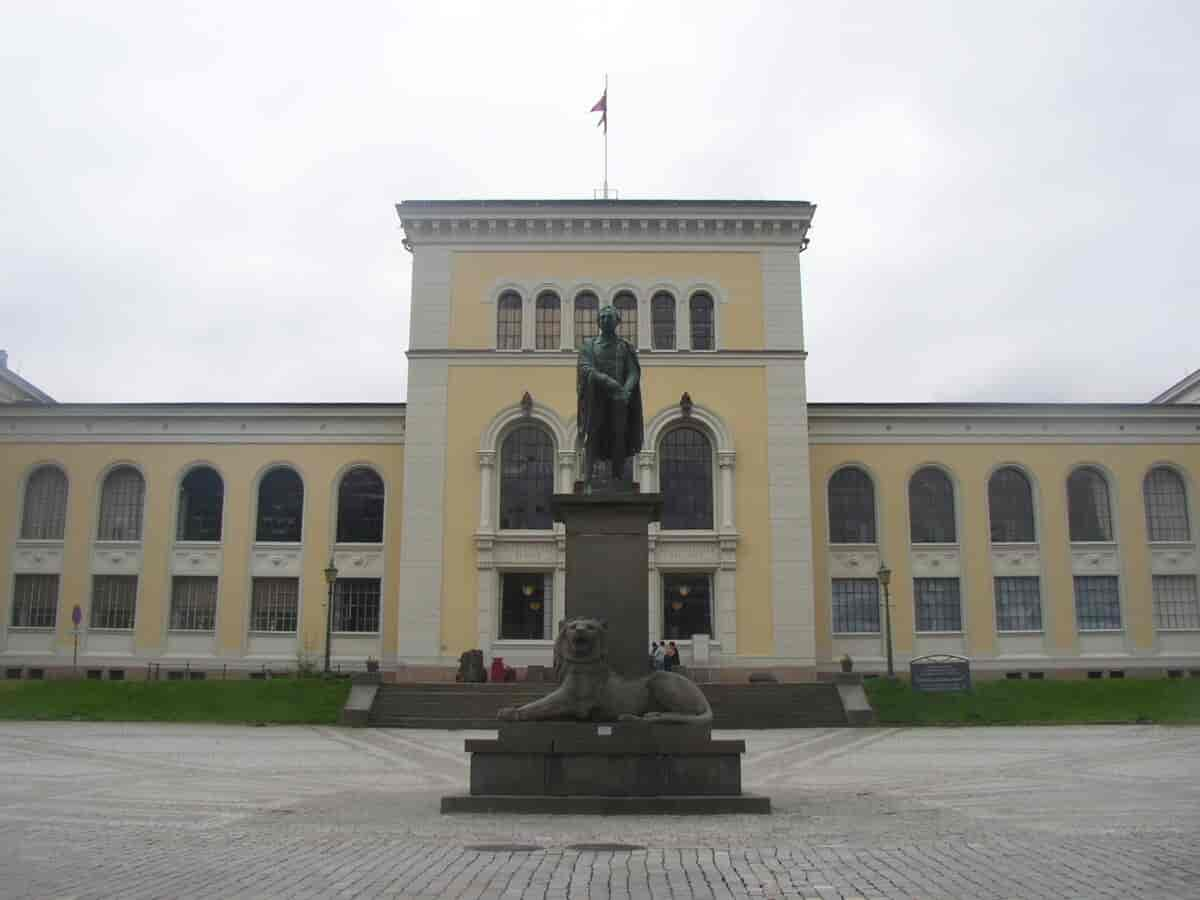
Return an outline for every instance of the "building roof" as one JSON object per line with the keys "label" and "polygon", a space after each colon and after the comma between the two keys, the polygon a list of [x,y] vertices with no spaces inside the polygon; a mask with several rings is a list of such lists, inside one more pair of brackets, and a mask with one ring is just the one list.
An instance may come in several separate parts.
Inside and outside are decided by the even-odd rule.
{"label": "building roof", "polygon": [[1153,404],[1171,404],[1179,402],[1182,397],[1195,388],[1200,388],[1200,369],[1197,369],[1149,401]]}
{"label": "building roof", "polygon": [[53,398],[8,368],[7,361],[8,353],[4,350],[0,350],[0,380],[14,388],[20,393],[25,395],[24,399],[31,402],[52,404],[56,402]]}

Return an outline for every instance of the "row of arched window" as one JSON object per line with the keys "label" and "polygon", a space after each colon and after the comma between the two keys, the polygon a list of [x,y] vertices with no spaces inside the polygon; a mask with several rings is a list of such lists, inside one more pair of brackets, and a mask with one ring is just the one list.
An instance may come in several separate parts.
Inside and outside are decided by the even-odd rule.
{"label": "row of arched window", "polygon": [[[338,481],[336,539],[338,543],[380,543],[383,539],[385,490],[382,478],[371,468],[361,466],[349,469]],[[255,521],[255,540],[262,542],[301,542],[303,530],[304,484],[299,474],[288,466],[278,466],[268,471],[259,481]],[[224,482],[218,471],[208,466],[198,466],[189,470],[180,482],[175,538],[180,541],[219,542],[222,538]],[[141,541],[143,531],[145,483],[142,473],[132,465],[119,465],[106,475],[101,490],[96,533],[96,541]],[[69,485],[66,473],[56,465],[46,464],[31,472],[26,484],[19,537],[23,540],[64,540]]]}

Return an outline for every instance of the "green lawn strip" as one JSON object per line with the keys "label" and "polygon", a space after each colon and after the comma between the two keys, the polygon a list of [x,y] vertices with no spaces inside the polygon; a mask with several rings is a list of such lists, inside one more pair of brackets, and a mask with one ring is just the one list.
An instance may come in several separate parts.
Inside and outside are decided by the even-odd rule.
{"label": "green lawn strip", "polygon": [[891,682],[883,678],[865,681],[868,696],[881,724],[1067,724],[1133,722],[1174,723],[1200,723],[1200,679],[1135,679],[1117,680],[977,681],[972,691],[960,693],[925,693],[913,690],[906,680]]}
{"label": "green lawn strip", "polygon": [[186,682],[142,681],[113,682],[80,680],[0,681],[0,720],[53,720],[251,723],[255,722],[333,724],[350,690],[349,679],[287,679]]}

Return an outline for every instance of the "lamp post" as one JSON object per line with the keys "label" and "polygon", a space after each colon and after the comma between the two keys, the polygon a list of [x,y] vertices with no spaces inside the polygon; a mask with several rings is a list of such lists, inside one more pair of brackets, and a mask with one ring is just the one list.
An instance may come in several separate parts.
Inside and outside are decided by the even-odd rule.
{"label": "lamp post", "polygon": [[883,598],[885,622],[887,662],[887,674],[889,678],[894,678],[893,642],[890,615],[890,594],[889,590],[891,571],[882,560],[877,573],[877,578],[883,589]]}
{"label": "lamp post", "polygon": [[331,556],[329,564],[323,572],[328,586],[327,603],[327,615],[325,641],[324,670],[326,674],[330,674],[330,660],[334,595],[334,589],[338,575],[338,571]]}

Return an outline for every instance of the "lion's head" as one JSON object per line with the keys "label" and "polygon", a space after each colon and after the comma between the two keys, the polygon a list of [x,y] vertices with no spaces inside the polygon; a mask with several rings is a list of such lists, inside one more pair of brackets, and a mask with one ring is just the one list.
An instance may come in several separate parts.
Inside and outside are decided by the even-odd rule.
{"label": "lion's head", "polygon": [[556,656],[569,663],[584,663],[601,662],[607,659],[607,623],[599,619],[582,617],[565,620],[561,623],[555,644]]}

